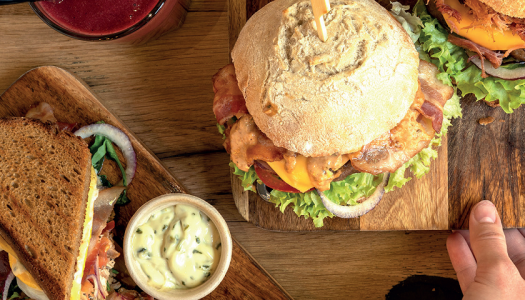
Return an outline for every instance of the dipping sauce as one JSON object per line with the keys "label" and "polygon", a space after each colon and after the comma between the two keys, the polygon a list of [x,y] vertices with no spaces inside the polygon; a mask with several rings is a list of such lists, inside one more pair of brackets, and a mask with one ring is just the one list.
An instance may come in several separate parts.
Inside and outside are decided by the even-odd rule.
{"label": "dipping sauce", "polygon": [[148,284],[160,290],[175,289],[183,289],[195,287],[206,281],[214,272],[220,259],[221,249],[221,243],[219,234],[213,222],[203,213],[191,206],[185,205],[176,205],[158,211],[151,215],[147,222],[139,226],[133,234],[131,243],[133,255],[148,278]]}

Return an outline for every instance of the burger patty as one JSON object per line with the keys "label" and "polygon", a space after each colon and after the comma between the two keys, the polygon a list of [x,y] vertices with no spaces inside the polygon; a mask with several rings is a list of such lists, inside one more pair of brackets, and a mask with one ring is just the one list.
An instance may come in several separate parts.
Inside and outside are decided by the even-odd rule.
{"label": "burger patty", "polygon": [[[342,154],[337,153],[328,156],[308,158],[307,165],[308,174],[314,186],[320,190],[329,190],[331,182],[339,177],[349,167],[341,168],[350,162],[352,167],[360,171],[376,175],[387,172],[394,172],[412,157],[428,146],[436,132],[440,131],[442,125],[444,104],[453,95],[453,89],[437,80],[436,75],[439,70],[432,64],[421,60],[419,70],[419,80],[420,86],[413,103],[405,117],[397,126],[366,145],[358,152]],[[224,145],[232,160],[240,170],[247,171],[257,160],[269,162],[285,159],[287,171],[293,170],[296,154],[277,146],[258,128],[250,114],[245,112],[245,108],[239,108],[238,98],[232,96],[241,94],[238,88],[233,65],[228,65],[222,69],[213,77],[215,94],[214,103],[214,111],[219,124],[228,126]],[[232,125],[226,122],[234,116],[240,118]],[[231,108],[228,112],[226,108]]]}

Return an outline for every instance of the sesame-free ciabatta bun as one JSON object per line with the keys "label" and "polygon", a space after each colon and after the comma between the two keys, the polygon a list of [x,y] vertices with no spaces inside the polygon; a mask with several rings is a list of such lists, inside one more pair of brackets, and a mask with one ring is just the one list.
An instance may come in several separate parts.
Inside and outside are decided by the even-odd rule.
{"label": "sesame-free ciabatta bun", "polygon": [[324,16],[329,39],[323,43],[318,37],[309,0],[277,0],[267,5],[250,18],[240,34],[232,54],[239,86],[245,97],[247,107],[256,124],[276,145],[306,156],[318,157],[338,153],[342,154],[358,151],[361,147],[393,128],[403,119],[415,97],[418,86],[418,55],[410,38],[398,22],[382,7],[373,0],[349,0],[331,1],[331,11]]}
{"label": "sesame-free ciabatta bun", "polygon": [[513,17],[518,18],[525,18],[525,0],[478,0],[487,5],[493,9],[497,12]]}

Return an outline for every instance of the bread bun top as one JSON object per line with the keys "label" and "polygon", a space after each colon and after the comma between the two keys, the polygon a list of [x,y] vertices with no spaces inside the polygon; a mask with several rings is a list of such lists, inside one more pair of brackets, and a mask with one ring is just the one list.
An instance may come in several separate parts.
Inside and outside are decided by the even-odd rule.
{"label": "bread bun top", "polygon": [[381,6],[372,0],[345,0],[331,1],[331,10],[324,17],[329,39],[324,43],[317,36],[310,0],[277,0],[267,5],[250,18],[241,32],[232,53],[240,89],[245,96],[247,107],[258,126],[276,145],[309,157],[316,157],[338,153],[343,154],[358,151],[361,147],[393,128],[403,119],[415,97],[418,86],[418,54],[409,36],[397,21]]}
{"label": "bread bun top", "polygon": [[525,0],[481,0],[479,1],[487,5],[493,9],[497,12],[513,17],[518,18],[525,18]]}

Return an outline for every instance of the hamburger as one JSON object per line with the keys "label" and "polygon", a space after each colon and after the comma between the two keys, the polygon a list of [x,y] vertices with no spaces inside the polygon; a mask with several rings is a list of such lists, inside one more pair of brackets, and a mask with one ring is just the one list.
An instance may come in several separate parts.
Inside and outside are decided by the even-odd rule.
{"label": "hamburger", "polygon": [[405,170],[410,169],[419,177],[426,173],[442,134],[449,124],[450,110],[444,106],[453,95],[453,89],[437,79],[438,70],[430,63],[420,60],[411,37],[418,28],[410,25],[407,19],[418,19],[396,6],[398,11],[394,15],[372,0],[352,0],[332,1],[330,11],[324,16],[329,39],[323,43],[317,35],[310,0],[277,0],[267,5],[250,18],[241,32],[231,54],[233,63],[223,68],[213,77],[214,97],[213,108],[220,130],[224,135],[224,145],[231,158],[234,173],[240,176],[245,189],[270,188],[268,200],[285,209],[290,204],[299,216],[312,217],[316,226],[322,226],[326,216],[358,217],[371,209],[379,202],[384,191],[389,191],[406,183]]}
{"label": "hamburger", "polygon": [[457,85],[464,95],[472,93],[479,100],[483,99],[487,102],[491,102],[491,106],[500,105],[505,112],[510,113],[525,101],[525,1],[473,0],[430,0],[426,10],[422,0],[416,5],[415,10],[423,22],[424,26],[420,39],[422,50],[430,55],[429,59],[442,71],[444,80]]}

